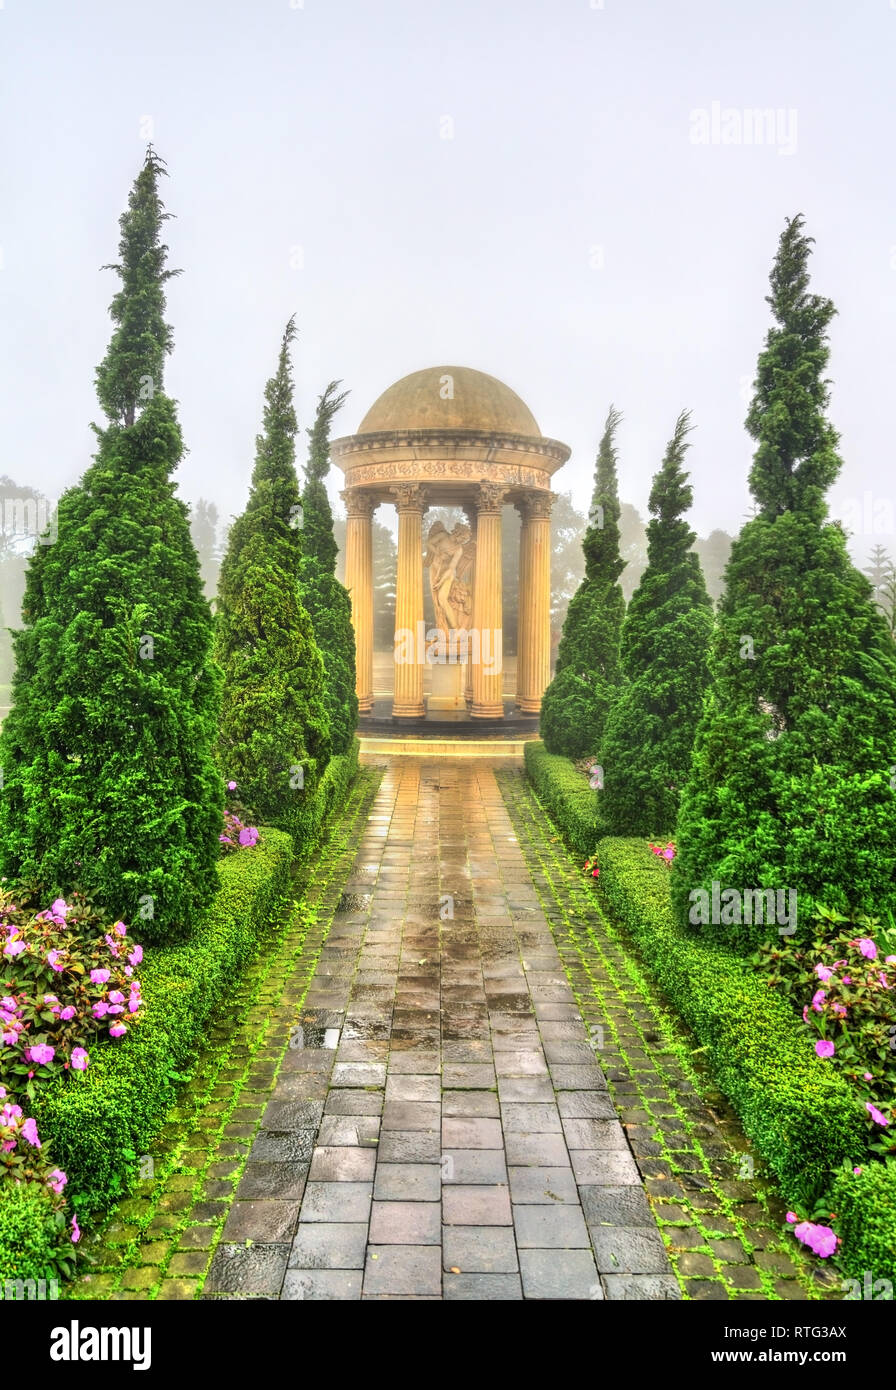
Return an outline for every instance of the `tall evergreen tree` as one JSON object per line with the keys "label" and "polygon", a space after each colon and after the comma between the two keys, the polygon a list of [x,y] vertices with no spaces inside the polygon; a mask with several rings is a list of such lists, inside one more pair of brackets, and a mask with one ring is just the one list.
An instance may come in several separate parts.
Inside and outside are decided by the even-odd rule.
{"label": "tall evergreen tree", "polygon": [[6,874],[37,879],[47,891],[64,893],[79,885],[109,910],[139,921],[144,938],[169,939],[185,931],[216,889],[222,792],[212,750],[220,682],[210,658],[212,618],[203,593],[185,505],[177,499],[172,474],[184,452],[174,401],[163,392],[163,368],[173,337],[164,319],[167,247],[160,241],[165,214],[158,190],[164,164],[150,147],[121,219],[120,262],[113,267],[123,283],[110,308],[115,330],[97,376],[97,393],[110,423],[96,430],[99,450],[80,483],[60,498],[55,543],[37,546],[29,564],[23,610],[26,627],[17,634],[13,706],[2,730],[3,791],[0,800],[0,851]]}
{"label": "tall evergreen tree", "polygon": [[673,830],[681,792],[689,771],[693,742],[708,678],[709,643],[712,629],[712,610],[699,560],[691,548],[696,536],[682,517],[692,504],[693,492],[683,465],[690,425],[688,412],[680,414],[661,467],[654,479],[648,505],[652,518],[647,527],[648,565],[630,602],[622,628],[620,653],[625,683],[611,709],[600,754],[605,786],[600,798],[601,817],[611,833],[631,835],[668,835]]}
{"label": "tall evergreen tree", "polygon": [[204,498],[200,497],[190,513],[191,534],[199,559],[201,576],[207,598],[211,601],[215,598],[220,567],[219,552],[217,546],[219,516],[216,504]]}
{"label": "tall evergreen tree", "polygon": [[324,670],[309,616],[299,594],[301,500],[295,465],[296,416],[294,411],[290,348],[295,335],[294,319],[289,320],[282,338],[276,372],[266,385],[262,434],[257,439],[250,495],[245,511],[233,522],[220,572],[215,651],[225,676],[217,756],[225,779],[237,781],[240,802],[265,823],[280,826],[300,837],[311,823],[317,786],[331,754],[331,734],[323,693]]}
{"label": "tall evergreen tree", "polygon": [[619,507],[615,434],[622,415],[611,406],[597,457],[594,489],[588,524],[583,540],[585,577],[569,605],[558,652],[555,676],[543,697],[540,728],[546,747],[552,752],[576,758],[597,752],[603,735],[608,711],[620,683],[619,640],[625,605],[619,579],[625,565],[620,555]]}
{"label": "tall evergreen tree", "polygon": [[324,662],[324,701],[330,722],[333,753],[345,753],[350,746],[357,726],[358,706],[356,691],[355,645],[351,616],[351,601],[347,590],[336,578],[337,549],[331,509],[324,482],[330,467],[329,442],[332,419],[347,397],[348,392],[338,393],[339,382],[331,382],[320,397],[313,427],[309,431],[309,453],[305,471],[305,485],[302,495],[302,556],[299,573],[302,598],[310,616],[316,641]]}
{"label": "tall evergreen tree", "polygon": [[[672,885],[680,918],[745,948],[778,932],[777,926],[738,923],[745,890],[796,890],[800,937],[813,901],[884,916],[896,907],[896,803],[890,777],[896,758],[896,654],[866,579],[849,561],[843,529],[826,519],[825,493],[839,473],[838,437],[827,419],[828,326],[835,311],[832,302],[809,292],[810,241],[798,216],[786,223],[771,276],[772,326],[761,354],[747,428],[758,443],[749,479],[757,510],[733,545],[713,647],[711,686],[697,735],[690,779],[681,803]],[[705,922],[707,901],[715,881],[722,922]]]}

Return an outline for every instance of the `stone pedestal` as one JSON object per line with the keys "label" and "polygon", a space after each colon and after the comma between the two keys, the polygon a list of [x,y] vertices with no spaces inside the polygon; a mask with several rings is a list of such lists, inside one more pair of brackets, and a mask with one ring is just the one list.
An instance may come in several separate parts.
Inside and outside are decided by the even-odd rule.
{"label": "stone pedestal", "polygon": [[467,666],[460,663],[434,664],[432,670],[431,692],[427,701],[428,710],[463,711],[466,703],[464,694]]}

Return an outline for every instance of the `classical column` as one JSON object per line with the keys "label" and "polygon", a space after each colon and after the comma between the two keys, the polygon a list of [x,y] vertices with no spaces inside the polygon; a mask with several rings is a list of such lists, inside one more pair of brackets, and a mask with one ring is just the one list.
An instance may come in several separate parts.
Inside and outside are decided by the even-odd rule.
{"label": "classical column", "polygon": [[[473,571],[471,583],[475,594],[475,549],[477,525],[477,516],[475,503],[465,503],[462,508],[471,531],[471,535],[474,545],[474,552]],[[469,645],[465,667],[465,677],[464,696],[467,709],[471,708],[473,701],[473,667]]]}
{"label": "classical column", "polygon": [[497,485],[483,483],[478,487],[477,504],[477,544],[474,587],[473,622],[471,647],[474,658],[473,673],[473,702],[471,712],[473,718],[503,718],[502,678],[502,611],[501,506],[505,490]]}
{"label": "classical column", "polygon": [[515,705],[520,708],[523,696],[528,693],[528,683],[526,663],[527,641],[527,632],[530,616],[527,586],[527,568],[529,540],[529,514],[527,501],[522,499],[513,503],[520,517],[518,604],[517,617],[517,661]]}
{"label": "classical column", "polygon": [[419,718],[425,714],[423,691],[425,648],[425,626],[423,600],[423,566],[422,519],[426,506],[424,489],[415,484],[399,484],[389,489],[394,497],[399,519],[395,620],[393,717]]}
{"label": "classical column", "polygon": [[553,494],[533,492],[526,497],[524,505],[526,517],[521,540],[521,572],[522,578],[520,608],[522,633],[521,644],[525,683],[519,687],[519,705],[522,713],[537,714],[540,710],[542,697],[550,678],[551,529],[550,522]]}
{"label": "classical column", "polygon": [[372,516],[377,506],[377,500],[362,488],[354,487],[341,492],[347,510],[345,583],[351,597],[351,613],[356,645],[356,689],[360,714],[369,713],[373,707],[373,618]]}

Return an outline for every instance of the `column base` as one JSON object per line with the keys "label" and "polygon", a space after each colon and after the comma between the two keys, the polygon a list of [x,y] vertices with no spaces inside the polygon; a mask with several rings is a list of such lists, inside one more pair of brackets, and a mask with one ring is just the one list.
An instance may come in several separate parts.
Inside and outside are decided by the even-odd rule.
{"label": "column base", "polygon": [[423,701],[412,703],[408,702],[401,704],[393,703],[392,710],[392,718],[421,718],[425,716],[425,707]]}
{"label": "column base", "polygon": [[521,713],[526,714],[539,715],[541,708],[541,698],[535,699],[525,697],[521,697],[517,702],[519,708]]}
{"label": "column base", "polygon": [[473,718],[481,718],[496,719],[504,717],[504,709],[503,702],[497,702],[490,704],[477,703],[473,702],[469,715]]}
{"label": "column base", "polygon": [[358,708],[359,714],[368,714],[372,712],[374,707],[373,696],[358,696]]}

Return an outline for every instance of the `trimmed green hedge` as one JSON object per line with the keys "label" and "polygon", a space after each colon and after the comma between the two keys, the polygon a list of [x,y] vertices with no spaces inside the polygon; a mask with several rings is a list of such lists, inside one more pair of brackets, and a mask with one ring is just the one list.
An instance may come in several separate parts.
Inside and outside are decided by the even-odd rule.
{"label": "trimmed green hedge", "polygon": [[547,754],[540,743],[526,745],[526,769],[539,797],[572,850],[587,857],[597,850],[600,869],[599,892],[615,919],[628,930],[661,987],[703,1047],[716,1082],[737,1109],[748,1136],[778,1178],[785,1200],[810,1204],[830,1186],[832,1171],[867,1154],[866,1116],[846,1082],[815,1057],[807,1034],[786,1003],[769,994],[757,972],[725,948],[688,934],[675,922],[670,903],[668,867],[651,853],[644,840],[599,838],[595,827],[586,841],[588,820],[582,780],[568,759]]}
{"label": "trimmed green hedge", "polygon": [[81,1076],[56,1078],[40,1089],[32,1107],[42,1138],[50,1143],[54,1161],[67,1172],[80,1209],[105,1204],[125,1187],[130,1166],[125,1153],[143,1154],[157,1134],[176,1095],[174,1074],[189,1064],[202,1026],[234,981],[276,909],[289,890],[294,854],[291,838],[283,832],[265,828],[256,847],[229,855],[219,865],[220,887],[212,905],[187,942],[165,947],[149,947],[139,971],[144,1001],[143,1018],[119,1044],[100,1044],[92,1049],[89,1069]]}
{"label": "trimmed green hedge", "polygon": [[593,853],[598,839],[602,832],[597,815],[597,793],[567,757],[549,753],[542,741],[530,740],[524,744],[524,757],[527,774],[540,800],[558,827],[569,846],[581,857],[587,858]]}
{"label": "trimmed green hedge", "polygon": [[738,1111],[746,1133],[778,1178],[785,1201],[812,1203],[830,1186],[832,1169],[867,1152],[866,1120],[858,1099],[846,1082],[814,1055],[811,1038],[786,1003],[772,996],[755,970],[732,952],[688,935],[675,923],[670,902],[668,869],[641,840],[605,838],[598,844],[599,892],[615,917],[629,930],[665,993],[701,1043],[716,1081]]}
{"label": "trimmed green hedge", "polygon": [[832,1190],[832,1205],[837,1214],[836,1229],[843,1241],[838,1257],[839,1266],[850,1277],[858,1279],[862,1285],[861,1298],[866,1296],[864,1273],[869,1273],[871,1286],[880,1278],[886,1278],[896,1284],[896,1164],[875,1162],[863,1166],[859,1175],[847,1169],[838,1173]]}

